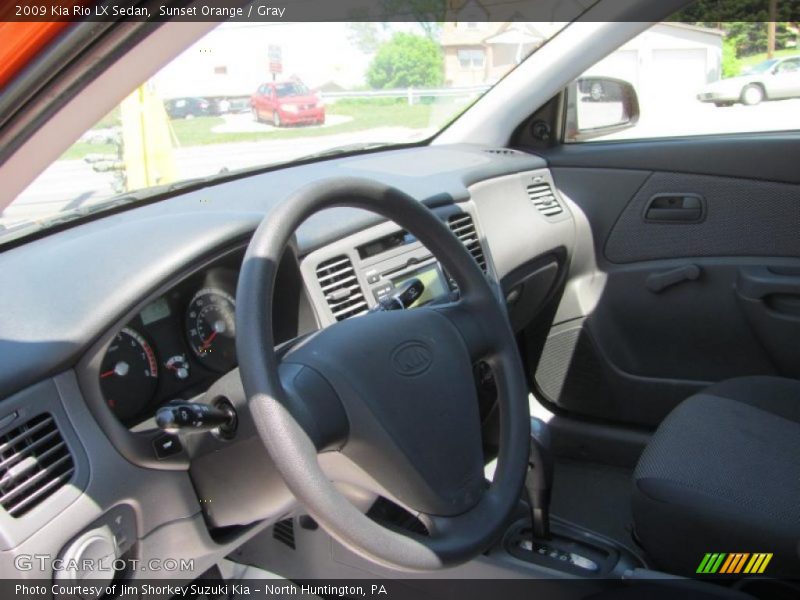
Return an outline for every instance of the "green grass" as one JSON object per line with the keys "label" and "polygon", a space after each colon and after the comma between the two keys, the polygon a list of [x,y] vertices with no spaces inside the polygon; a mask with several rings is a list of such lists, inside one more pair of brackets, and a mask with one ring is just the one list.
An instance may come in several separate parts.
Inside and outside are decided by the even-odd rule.
{"label": "green grass", "polygon": [[[767,60],[767,52],[740,58],[738,60],[740,72],[746,67],[750,67]],[[774,54],[774,58],[779,58],[794,55],[800,55],[800,49],[796,48],[786,48],[788,49],[777,50]]]}
{"label": "green grass", "polygon": [[84,142],[77,142],[70,147],[64,154],[62,154],[59,160],[75,160],[82,159],[86,156],[92,154],[103,154],[116,155],[116,147],[111,144],[91,144]]}
{"label": "green grass", "polygon": [[381,127],[395,126],[413,128],[424,128],[429,125],[432,109],[431,105],[417,104],[410,106],[404,103],[374,106],[336,103],[338,104],[326,107],[327,116],[340,115],[351,117],[352,121],[322,128],[298,126],[260,132],[216,133],[212,129],[225,121],[220,117],[203,117],[187,120],[172,120],[173,130],[181,147],[213,144],[303,138],[325,136]]}
{"label": "green grass", "polygon": [[[351,121],[322,128],[298,126],[257,132],[217,133],[212,130],[225,122],[222,117],[203,117],[170,121],[179,147],[188,147],[205,145],[317,137],[353,132],[381,127],[404,127],[414,129],[426,128],[433,122],[443,122],[444,117],[453,116],[462,106],[456,103],[417,104],[409,105],[404,100],[387,102],[385,98],[375,101],[342,101],[326,107],[327,116],[339,115],[351,117]],[[115,146],[104,144],[98,145],[79,142],[71,147],[61,156],[61,160],[80,159],[91,153],[115,153]],[[109,123],[117,116],[112,114],[103,123]]]}

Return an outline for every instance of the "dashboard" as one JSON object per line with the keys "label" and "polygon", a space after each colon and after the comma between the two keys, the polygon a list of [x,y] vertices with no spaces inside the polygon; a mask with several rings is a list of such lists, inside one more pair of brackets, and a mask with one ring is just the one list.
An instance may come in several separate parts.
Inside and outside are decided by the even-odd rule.
{"label": "dashboard", "polygon": [[[457,146],[412,148],[330,160],[248,176],[100,218],[0,253],[0,271],[17,286],[0,297],[0,435],[11,435],[46,417],[62,438],[65,470],[21,515],[0,505],[0,556],[38,553],[61,555],[89,532],[121,521],[125,528],[125,556],[194,557],[198,570],[211,565],[249,537],[297,509],[297,505],[269,459],[251,421],[236,367],[235,336],[255,333],[235,331],[236,286],[247,243],[265,214],[308,181],[346,175],[369,178],[393,185],[424,202],[453,232],[507,301],[511,322],[519,332],[532,320],[569,262],[577,233],[568,201],[560,196],[542,158],[505,149]],[[458,290],[433,255],[407,231],[361,210],[338,208],[318,213],[301,226],[278,267],[273,318],[276,340],[281,344],[348,318],[360,318],[415,279],[425,287],[413,307],[452,296]],[[224,396],[238,411],[239,423],[234,440],[202,434],[165,438],[152,419],[157,408],[173,400],[206,402]],[[491,407],[480,411],[489,420]]]}

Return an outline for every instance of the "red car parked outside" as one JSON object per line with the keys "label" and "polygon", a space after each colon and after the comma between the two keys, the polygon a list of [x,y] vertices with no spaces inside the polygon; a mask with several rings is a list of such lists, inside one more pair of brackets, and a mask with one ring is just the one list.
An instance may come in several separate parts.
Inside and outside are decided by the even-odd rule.
{"label": "red car parked outside", "polygon": [[325,110],[319,98],[310,92],[304,84],[297,82],[270,82],[262,84],[251,98],[251,107],[253,115],[256,121],[268,121],[277,127],[296,124],[323,124],[325,120]]}

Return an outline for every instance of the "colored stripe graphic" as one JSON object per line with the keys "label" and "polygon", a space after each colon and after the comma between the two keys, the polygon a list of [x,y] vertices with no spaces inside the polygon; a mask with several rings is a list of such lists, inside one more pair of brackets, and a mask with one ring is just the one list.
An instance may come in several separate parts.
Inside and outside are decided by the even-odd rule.
{"label": "colored stripe graphic", "polygon": [[729,555],[729,559],[719,572],[723,574],[732,574],[739,573],[743,567],[746,560],[750,555],[749,553],[734,553]]}
{"label": "colored stripe graphic", "polygon": [[755,553],[745,568],[744,573],[755,574],[760,574],[764,572],[773,555],[772,553]]}
{"label": "colored stripe graphic", "polygon": [[697,570],[697,573],[710,574],[716,573],[726,555],[725,553],[707,553],[701,563]]}
{"label": "colored stripe graphic", "polygon": [[706,553],[698,567],[695,573],[704,574],[738,574],[743,572],[749,574],[762,574],[773,557],[773,553]]}

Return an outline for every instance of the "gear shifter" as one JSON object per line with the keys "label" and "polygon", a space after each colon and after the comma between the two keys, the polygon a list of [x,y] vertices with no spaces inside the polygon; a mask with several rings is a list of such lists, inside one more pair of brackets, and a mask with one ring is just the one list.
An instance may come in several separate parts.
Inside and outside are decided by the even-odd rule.
{"label": "gear shifter", "polygon": [[538,418],[531,418],[531,431],[528,468],[525,484],[529,499],[531,513],[532,535],[534,539],[550,539],[549,511],[552,488],[553,474],[553,461],[550,436],[547,424]]}

